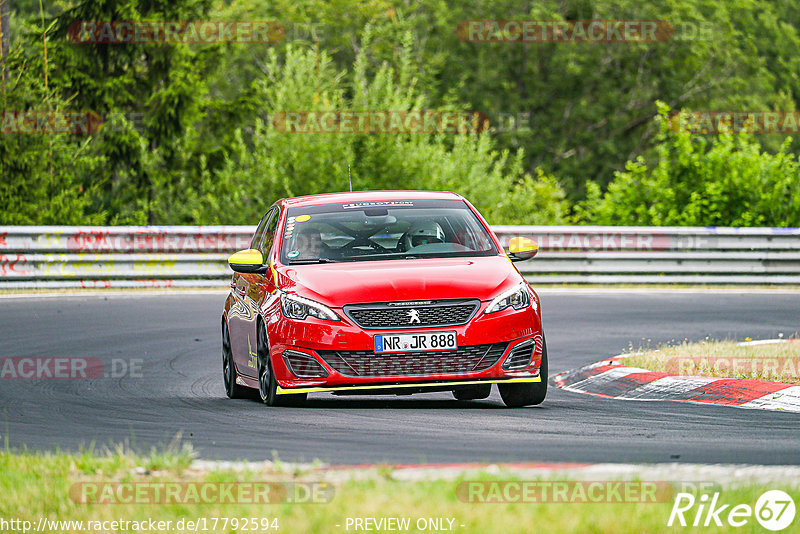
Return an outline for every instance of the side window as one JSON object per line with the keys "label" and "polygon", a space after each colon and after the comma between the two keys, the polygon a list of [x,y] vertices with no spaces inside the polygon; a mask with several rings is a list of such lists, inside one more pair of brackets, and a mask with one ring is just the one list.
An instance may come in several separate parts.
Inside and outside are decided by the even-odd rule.
{"label": "side window", "polygon": [[262,252],[265,260],[266,260],[274,242],[275,234],[280,216],[280,210],[276,208],[272,210],[272,214],[267,224],[262,238],[261,245],[257,249]]}
{"label": "side window", "polygon": [[261,242],[262,242],[265,229],[270,219],[270,217],[274,212],[275,208],[268,210],[262,218],[255,232],[250,245],[250,249],[258,249]]}

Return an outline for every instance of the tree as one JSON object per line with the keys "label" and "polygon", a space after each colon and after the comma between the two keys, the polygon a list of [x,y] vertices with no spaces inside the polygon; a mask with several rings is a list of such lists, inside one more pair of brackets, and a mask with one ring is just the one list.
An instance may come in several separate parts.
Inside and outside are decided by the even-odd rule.
{"label": "tree", "polygon": [[[270,200],[279,197],[347,190],[348,164],[351,164],[354,189],[427,189],[456,191],[471,199],[492,223],[561,223],[566,213],[563,192],[555,179],[540,172],[534,177],[526,176],[522,166],[523,154],[496,150],[489,134],[349,133],[288,133],[277,128],[272,122],[259,119],[248,144],[244,140],[244,132],[236,132],[242,140],[241,148],[216,178],[207,180],[210,189],[199,191],[197,200],[188,205],[203,205],[202,199],[220,198],[234,190],[239,196],[231,201],[237,208],[234,214],[216,211],[216,206],[199,216],[205,220],[211,218],[216,222],[244,222],[256,220]],[[283,52],[271,51],[262,66],[263,76],[257,83],[258,98],[267,109],[278,111],[360,111],[364,110],[417,111],[426,109],[426,100],[417,85],[409,45],[399,51],[396,66],[385,62],[372,69],[366,54],[369,37],[368,31],[352,73],[338,72],[330,55],[305,46],[288,46]]]}
{"label": "tree", "polygon": [[655,162],[649,165],[641,158],[627,163],[625,171],[616,173],[604,195],[597,184],[590,184],[588,198],[577,209],[581,222],[604,225],[747,226],[800,226],[800,198],[795,194],[800,187],[800,165],[796,156],[787,152],[792,140],[788,137],[776,155],[762,151],[761,146],[752,134],[723,132],[715,137],[707,138],[671,128],[666,105],[660,104],[656,121],[659,131]]}

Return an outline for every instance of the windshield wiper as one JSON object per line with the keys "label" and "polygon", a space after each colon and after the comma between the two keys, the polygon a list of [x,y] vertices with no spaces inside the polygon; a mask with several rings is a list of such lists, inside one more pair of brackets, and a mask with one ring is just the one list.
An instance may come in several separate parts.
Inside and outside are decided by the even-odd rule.
{"label": "windshield wiper", "polygon": [[339,261],[329,258],[313,258],[311,259],[304,259],[294,260],[289,263],[290,265],[303,264],[308,264],[331,263],[335,263]]}

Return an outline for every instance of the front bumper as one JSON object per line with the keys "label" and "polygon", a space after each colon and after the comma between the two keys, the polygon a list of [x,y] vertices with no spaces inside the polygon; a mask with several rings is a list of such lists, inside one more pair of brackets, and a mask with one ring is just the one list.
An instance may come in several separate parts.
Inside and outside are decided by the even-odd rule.
{"label": "front bumper", "polygon": [[[343,320],[334,322],[321,320],[310,317],[303,321],[290,320],[282,318],[271,325],[275,328],[270,332],[271,361],[278,384],[277,394],[321,392],[379,394],[445,390],[460,386],[488,383],[523,382],[540,382],[539,371],[542,346],[542,330],[539,314],[532,306],[521,310],[505,310],[492,314],[483,314],[486,303],[482,303],[481,308],[471,321],[464,325],[436,328],[365,330],[357,325],[339,309],[335,310]],[[358,375],[358,369],[343,374],[341,364],[335,368],[326,360],[332,352],[352,353],[359,350],[359,358],[391,358],[398,354],[374,354],[374,335],[380,334],[445,331],[456,331],[458,348],[488,345],[505,344],[501,354],[490,367],[482,366],[480,371],[451,372],[445,367],[433,365],[419,372],[393,374],[385,372],[386,366],[376,365],[377,373],[366,376]],[[292,373],[283,356],[286,350],[302,353],[315,360],[328,376],[316,378],[300,378]],[[517,346],[529,344],[532,340],[533,348],[528,365],[505,370],[503,366]],[[437,352],[431,351],[423,354],[428,361],[436,362]]]}
{"label": "front bumper", "polygon": [[541,382],[541,377],[530,377],[475,380],[459,380],[439,382],[435,381],[431,382],[386,384],[356,385],[329,387],[324,386],[285,388],[278,385],[276,394],[293,394],[323,392],[331,392],[335,393],[346,392],[351,392],[359,394],[401,394],[405,392],[427,391],[448,390],[454,387],[497,383],[530,383]]}

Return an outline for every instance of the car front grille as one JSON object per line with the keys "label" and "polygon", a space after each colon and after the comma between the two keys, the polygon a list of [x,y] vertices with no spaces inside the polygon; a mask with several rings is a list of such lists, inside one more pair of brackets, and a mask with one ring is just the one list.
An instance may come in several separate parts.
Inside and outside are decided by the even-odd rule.
{"label": "car front grille", "polygon": [[496,344],[466,346],[450,351],[440,351],[376,354],[370,351],[319,351],[320,355],[330,367],[345,376],[360,377],[376,377],[475,373],[486,370],[495,364],[504,353],[509,343],[494,343]]}
{"label": "car front grille", "polygon": [[348,305],[344,307],[345,313],[362,328],[371,329],[400,328],[434,327],[453,326],[467,323],[473,316],[480,305],[480,300],[458,300],[456,301],[441,301],[417,306],[402,304],[366,304]]}

